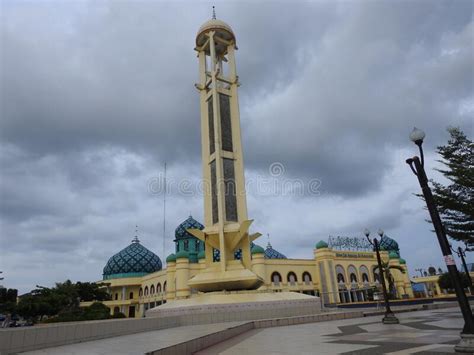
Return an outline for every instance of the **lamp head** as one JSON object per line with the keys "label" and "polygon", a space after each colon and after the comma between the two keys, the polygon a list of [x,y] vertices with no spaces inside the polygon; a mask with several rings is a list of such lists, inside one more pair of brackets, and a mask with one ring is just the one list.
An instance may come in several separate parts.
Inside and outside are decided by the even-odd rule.
{"label": "lamp head", "polygon": [[414,127],[413,131],[411,132],[409,136],[410,140],[414,142],[415,144],[420,145],[422,144],[425,137],[425,132],[418,128]]}
{"label": "lamp head", "polygon": [[380,227],[377,232],[380,237],[383,237],[384,233],[384,232]]}
{"label": "lamp head", "polygon": [[370,232],[366,227],[363,232],[366,237],[368,237],[370,234]]}

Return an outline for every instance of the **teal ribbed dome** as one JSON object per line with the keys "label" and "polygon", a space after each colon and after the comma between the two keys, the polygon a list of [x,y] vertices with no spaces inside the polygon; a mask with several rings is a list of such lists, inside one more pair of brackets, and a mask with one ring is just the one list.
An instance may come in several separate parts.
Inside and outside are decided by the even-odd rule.
{"label": "teal ribbed dome", "polygon": [[318,242],[315,247],[317,248],[315,249],[321,249],[328,248],[328,244],[324,241],[322,240]]}
{"label": "teal ribbed dome", "polygon": [[189,253],[187,251],[183,250],[176,253],[176,259],[183,258],[189,258]]}
{"label": "teal ribbed dome", "polygon": [[205,252],[206,251],[202,250],[198,253],[198,259],[205,259]]}
{"label": "teal ribbed dome", "polygon": [[254,254],[265,254],[265,250],[260,246],[256,244],[253,244],[252,249],[251,247],[251,252],[252,256]]}
{"label": "teal ribbed dome", "polygon": [[406,260],[402,258],[399,259],[400,264],[403,264],[401,265],[406,264]]}
{"label": "teal ribbed dome", "polygon": [[395,259],[399,258],[399,257],[398,253],[394,251],[390,251],[389,254],[389,259]]}
{"label": "teal ribbed dome", "polygon": [[131,244],[110,258],[103,270],[103,280],[128,277],[137,277],[158,271],[162,269],[162,263],[159,257],[145,247],[141,245],[137,237],[135,237]]}
{"label": "teal ribbed dome", "polygon": [[204,226],[193,218],[194,217],[190,216],[176,228],[175,233],[175,239],[178,240],[180,239],[195,238],[194,236],[187,232],[187,229],[197,229],[201,230],[204,229]]}
{"label": "teal ribbed dome", "polygon": [[173,254],[171,254],[166,258],[166,262],[168,263],[177,261],[176,260],[176,255],[172,253]]}
{"label": "teal ribbed dome", "polygon": [[393,239],[387,236],[388,235],[383,235],[383,236],[380,241],[379,246],[380,244],[380,250],[385,250],[391,252],[396,252],[398,257],[400,256],[399,247],[398,243]]}

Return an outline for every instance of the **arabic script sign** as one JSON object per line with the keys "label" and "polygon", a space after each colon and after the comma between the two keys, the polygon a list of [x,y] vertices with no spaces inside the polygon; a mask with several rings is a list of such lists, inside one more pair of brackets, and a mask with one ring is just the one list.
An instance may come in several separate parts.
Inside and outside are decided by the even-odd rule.
{"label": "arabic script sign", "polygon": [[338,250],[361,251],[373,251],[373,248],[369,241],[363,238],[359,237],[345,237],[339,236],[335,237],[333,236],[329,236],[328,241],[328,246],[333,249]]}

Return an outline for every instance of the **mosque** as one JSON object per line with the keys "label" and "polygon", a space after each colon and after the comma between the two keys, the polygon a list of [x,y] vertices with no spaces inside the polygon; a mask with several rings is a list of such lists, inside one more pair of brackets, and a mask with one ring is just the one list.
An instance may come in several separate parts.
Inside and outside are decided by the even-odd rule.
{"label": "mosque", "polygon": [[[325,304],[331,304],[367,301],[374,289],[380,289],[379,276],[375,252],[369,248],[362,238],[338,238],[330,237],[328,241],[320,241],[314,246],[312,259],[293,259],[272,248],[269,242],[265,248],[252,242],[251,251],[252,269],[265,283],[258,289],[275,292],[288,291],[303,293],[309,295],[320,296]],[[204,229],[203,225],[190,216],[175,229],[175,252],[166,258],[166,268],[164,268],[159,257],[143,245],[136,236],[128,246],[110,258],[104,268],[102,284],[106,285],[113,300],[103,302],[110,308],[112,314],[120,312],[129,317],[142,317],[148,309],[158,306],[168,301],[190,297],[197,291],[188,285],[188,280],[205,267],[205,258],[204,243],[186,231],[191,228]],[[401,258],[398,243],[393,239],[385,235],[381,239],[381,256],[383,261],[388,262],[390,266],[399,266],[405,273],[395,269],[391,271],[394,281],[396,298],[413,298],[413,293],[405,260]],[[220,259],[220,251],[213,249],[213,263],[218,263]],[[236,260],[242,258],[239,251],[233,255]]]}
{"label": "mosque", "polygon": [[[269,311],[279,312],[278,306],[296,313],[303,303],[315,311],[320,310],[320,304],[331,304],[367,301],[380,286],[376,255],[371,246],[362,238],[330,238],[315,245],[310,259],[293,259],[267,245],[265,249],[256,241],[262,234],[250,231],[253,220],[248,218],[245,185],[238,93],[240,84],[236,68],[235,53],[237,49],[235,34],[229,25],[213,16],[198,29],[195,48],[199,64],[199,82],[195,84],[200,100],[202,166],[204,207],[203,225],[190,216],[175,229],[175,252],[166,258],[166,269],[158,256],[141,244],[136,235],[130,245],[111,257],[104,268],[102,282],[113,298],[104,302],[110,309],[112,314],[121,312],[128,317],[141,317],[171,308],[182,311],[198,299],[214,310],[231,300],[233,309],[237,305],[252,307],[263,316]],[[395,241],[384,234],[380,242],[382,260],[391,267],[390,289],[394,298],[414,297],[405,260],[400,257],[399,247]],[[232,295],[232,297],[221,297],[216,294]]]}

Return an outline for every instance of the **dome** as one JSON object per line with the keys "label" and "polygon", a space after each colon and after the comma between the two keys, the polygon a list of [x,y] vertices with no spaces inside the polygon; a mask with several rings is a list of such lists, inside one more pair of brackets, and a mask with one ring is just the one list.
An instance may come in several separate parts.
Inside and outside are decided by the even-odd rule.
{"label": "dome", "polygon": [[198,253],[198,259],[205,259],[205,252],[206,251],[202,250]]}
{"label": "dome", "polygon": [[383,236],[380,241],[380,249],[382,250],[393,251],[397,252],[398,255],[399,253],[399,246],[397,242],[393,239],[387,236],[388,235],[383,235]]}
{"label": "dome", "polygon": [[317,248],[315,249],[321,249],[328,248],[328,244],[324,241],[322,240],[318,242],[315,247]]}
{"label": "dome", "polygon": [[252,256],[254,254],[265,254],[265,250],[260,246],[256,244],[252,244],[254,245],[251,248],[251,252]]}
{"label": "dome", "polygon": [[193,235],[187,232],[187,229],[200,229],[200,230],[204,229],[204,226],[193,218],[194,217],[190,216],[176,228],[175,233],[175,239],[178,240],[180,239],[195,238]]}
{"label": "dome", "polygon": [[159,257],[145,247],[141,245],[137,237],[135,237],[131,244],[110,258],[103,270],[103,280],[110,279],[130,277],[137,277],[158,271],[162,269],[162,263]]}
{"label": "dome", "polygon": [[401,265],[406,264],[406,260],[402,258],[399,259],[400,264],[403,264]]}
{"label": "dome", "polygon": [[176,253],[176,259],[183,258],[189,258],[189,253],[187,251],[183,250]]}
{"label": "dome", "polygon": [[166,262],[168,263],[177,261],[176,260],[176,255],[172,253],[173,254],[171,254],[166,258]]}
{"label": "dome", "polygon": [[287,259],[287,257],[279,252],[273,249],[270,243],[268,243],[266,248],[265,251],[265,258],[268,259]]}
{"label": "dome", "polygon": [[389,259],[398,259],[399,257],[398,253],[397,253],[394,251],[390,251],[389,254]]}
{"label": "dome", "polygon": [[215,31],[220,37],[228,41],[235,40],[235,36],[230,26],[223,21],[213,18],[202,25],[199,29],[196,38],[196,46],[202,46],[206,41],[208,37],[204,34],[211,30]]}

